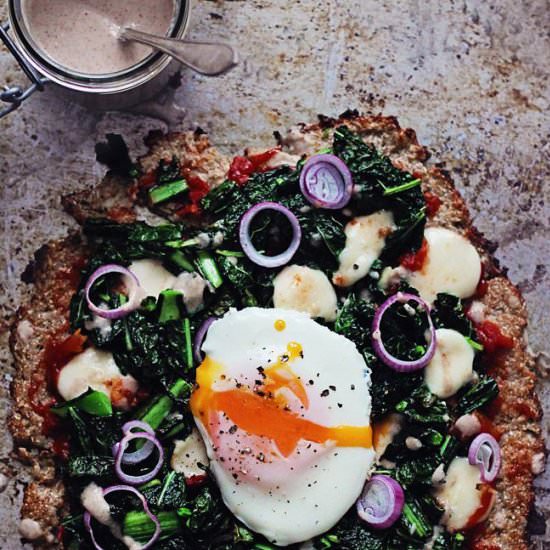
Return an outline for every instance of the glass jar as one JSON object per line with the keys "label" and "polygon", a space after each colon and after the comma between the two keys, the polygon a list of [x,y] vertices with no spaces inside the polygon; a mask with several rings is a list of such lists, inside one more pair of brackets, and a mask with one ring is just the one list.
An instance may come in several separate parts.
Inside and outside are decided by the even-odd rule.
{"label": "glass jar", "polygon": [[[154,51],[138,63],[121,71],[108,74],[86,74],[61,66],[51,58],[37,45],[27,27],[22,13],[21,0],[8,0],[8,13],[9,21],[0,27],[0,37],[32,83],[25,91],[17,85],[0,91],[0,99],[8,105],[0,113],[0,117],[14,110],[35,91],[44,89],[45,85],[51,86],[62,96],[76,101],[90,108],[99,110],[128,108],[150,98],[161,90],[167,83],[177,64],[169,55]],[[188,27],[190,7],[190,0],[174,0],[174,15],[168,36],[174,38],[183,38]]]}

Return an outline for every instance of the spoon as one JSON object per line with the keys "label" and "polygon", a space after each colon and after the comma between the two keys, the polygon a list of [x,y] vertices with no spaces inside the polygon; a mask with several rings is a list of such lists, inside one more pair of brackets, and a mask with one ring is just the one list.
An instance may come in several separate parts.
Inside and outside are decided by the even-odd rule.
{"label": "spoon", "polygon": [[126,27],[119,30],[116,37],[124,41],[129,40],[148,45],[169,55],[199,73],[210,76],[219,75],[233,68],[238,62],[238,56],[236,50],[228,44],[204,42],[195,42],[157,36]]}

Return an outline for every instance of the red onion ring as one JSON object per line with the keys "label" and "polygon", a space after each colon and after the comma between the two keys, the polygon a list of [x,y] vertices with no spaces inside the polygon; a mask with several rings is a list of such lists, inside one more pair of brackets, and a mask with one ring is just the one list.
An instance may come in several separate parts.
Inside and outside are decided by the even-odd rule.
{"label": "red onion ring", "polygon": [[[419,297],[413,294],[398,292],[380,305],[375,314],[372,327],[372,343],[375,352],[382,362],[394,370],[401,372],[410,372],[418,370],[426,366],[433,357],[436,347],[436,338],[435,329],[430,314],[430,306],[423,300]],[[407,302],[414,301],[422,306],[427,313],[430,333],[430,341],[425,354],[419,359],[412,361],[407,361],[401,360],[391,355],[383,345],[380,328],[382,318],[385,312],[396,302]]]}
{"label": "red onion ring", "polygon": [[[119,491],[126,491],[135,494],[141,501],[144,511],[155,525],[155,531],[149,541],[140,547],[140,550],[145,550],[151,547],[156,542],[160,535],[161,529],[160,524],[157,518],[150,510],[146,500],[142,494],[133,487],[125,485],[114,485],[102,490],[104,497],[111,493]],[[84,525],[90,536],[96,550],[106,550],[98,544],[95,538],[91,522],[92,517],[89,511],[86,510],[84,514]]]}
{"label": "red onion ring", "polygon": [[198,330],[195,336],[194,343],[194,357],[198,364],[202,363],[203,359],[203,355],[201,349],[203,343],[206,335],[209,329],[212,324],[216,319],[215,317],[208,317],[201,325]]}
{"label": "red onion ring", "polygon": [[468,455],[469,464],[479,466],[482,481],[489,483],[493,482],[496,478],[500,469],[501,463],[501,450],[499,444],[493,436],[487,433],[482,433],[474,438],[469,448]]}
{"label": "red onion ring", "polygon": [[[140,449],[131,453],[124,453],[121,460],[122,464],[136,464],[148,458],[155,446],[151,441],[147,440]],[[124,435],[128,435],[130,433],[136,434],[143,433],[147,433],[154,436],[156,432],[147,423],[137,420],[133,420],[125,423],[122,427],[122,431]],[[113,446],[113,455],[116,456],[120,447],[120,441]],[[136,432],[132,432],[133,428],[140,430]]]}
{"label": "red onion ring", "polygon": [[[241,218],[239,229],[239,238],[242,249],[251,261],[263,267],[272,268],[278,267],[287,263],[295,254],[300,244],[301,238],[301,228],[298,220],[294,214],[287,208],[275,202],[261,202],[250,208]],[[253,220],[257,214],[264,210],[271,210],[282,213],[290,222],[293,234],[293,237],[289,246],[284,252],[275,256],[266,256],[257,251],[252,242],[250,236],[250,227]]]}
{"label": "red onion ring", "polygon": [[306,162],[300,175],[300,189],[307,200],[316,207],[330,209],[339,209],[344,207],[351,199],[353,188],[353,182],[351,172],[345,163],[335,155],[329,154],[320,154],[312,157]]}
{"label": "red onion ring", "polygon": [[378,529],[384,529],[393,525],[400,516],[403,508],[405,498],[403,490],[399,483],[391,477],[384,475],[374,475],[366,484],[361,495],[356,503],[357,512],[360,518],[373,528]]}
{"label": "red onion ring", "polygon": [[[133,433],[135,432],[128,432],[122,439],[116,452],[115,461],[115,471],[120,480],[131,485],[138,485],[149,481],[154,478],[161,468],[164,460],[164,452],[162,446],[155,436],[145,432]],[[153,443],[153,445],[157,448],[159,455],[157,463],[150,472],[139,476],[134,476],[127,474],[122,470],[121,466],[124,453],[130,441],[135,439],[145,439]]]}
{"label": "red onion ring", "polygon": [[[106,264],[95,270],[89,278],[84,289],[87,304],[90,310],[95,314],[103,318],[110,319],[118,319],[128,314],[139,306],[139,297],[138,289],[140,288],[139,281],[134,273],[125,267],[115,264]],[[111,273],[119,273],[127,276],[132,284],[129,290],[128,301],[119,307],[112,309],[104,309],[97,306],[93,303],[90,297],[90,291],[94,283],[101,277]]]}

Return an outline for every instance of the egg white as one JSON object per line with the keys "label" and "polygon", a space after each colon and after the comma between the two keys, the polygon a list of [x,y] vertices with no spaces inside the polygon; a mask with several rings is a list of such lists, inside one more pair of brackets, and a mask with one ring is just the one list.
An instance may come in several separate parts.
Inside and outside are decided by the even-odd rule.
{"label": "egg white", "polygon": [[[356,447],[338,447],[334,442],[314,443],[302,440],[288,457],[284,457],[272,441],[250,435],[235,427],[231,437],[227,436],[233,421],[219,413],[219,428],[224,434],[214,443],[200,419],[194,418],[206,445],[212,472],[219,486],[224,501],[233,514],[253,530],[262,534],[274,544],[283,546],[307,540],[326,531],[338,522],[359,496],[376,456],[372,448]],[[302,382],[309,399],[309,408],[304,407],[292,392],[285,390],[289,408],[303,418],[324,426],[368,426],[371,408],[370,389],[370,373],[363,359],[352,342],[310,319],[307,314],[289,310],[247,308],[239,311],[233,310],[211,325],[202,348],[205,355],[223,367],[224,379],[216,382],[214,389],[218,391],[243,386],[253,389],[259,377],[259,367],[266,368],[285,353],[290,342],[297,342],[302,346],[303,356],[292,361],[289,366]],[[285,329],[277,330],[276,321],[284,321]]]}

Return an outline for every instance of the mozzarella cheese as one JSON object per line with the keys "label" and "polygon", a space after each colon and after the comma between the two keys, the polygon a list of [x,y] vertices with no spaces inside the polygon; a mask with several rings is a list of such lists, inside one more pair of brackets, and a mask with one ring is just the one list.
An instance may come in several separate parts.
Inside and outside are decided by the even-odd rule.
{"label": "mozzarella cheese", "polygon": [[111,353],[91,347],[76,356],[63,367],[59,374],[57,385],[58,393],[67,401],[73,399],[87,391],[89,387],[109,396],[114,406],[121,408],[129,407],[128,394],[135,394],[138,388],[138,382],[130,375],[122,375]]}
{"label": "mozzarella cheese", "polygon": [[462,334],[453,329],[436,329],[436,349],[432,359],[424,370],[425,383],[431,392],[441,398],[447,398],[455,394],[462,386],[471,381],[473,374],[474,351]]}
{"label": "mozzarella cheese", "polygon": [[151,296],[158,297],[161,291],[172,288],[172,286],[176,280],[176,277],[163,267],[162,263],[158,260],[146,259],[143,259],[132,262],[128,269],[134,273],[138,279],[145,296]]}
{"label": "mozzarella cheese", "polygon": [[384,247],[386,236],[395,229],[392,212],[382,210],[368,216],[362,216],[353,219],[345,226],[346,244],[339,257],[340,267],[333,277],[334,285],[345,287],[350,286],[367,275],[374,261],[378,258]]}
{"label": "mozzarella cheese", "polygon": [[232,513],[251,529],[262,534],[275,544],[283,546],[307,540],[328,530],[345,514],[359,496],[374,460],[370,424],[370,372],[353,343],[312,320],[306,314],[282,309],[247,308],[239,311],[232,310],[211,325],[202,348],[206,358],[197,371],[197,388],[191,398],[191,409],[207,448],[211,470],[218,484],[224,501]]}
{"label": "mozzarella cheese", "polygon": [[[483,493],[481,489],[482,483],[479,467],[470,465],[466,457],[456,457],[449,466],[445,479],[445,483],[435,491],[435,497],[445,509],[441,522],[451,532],[457,531],[465,527],[472,516],[481,506]],[[487,507],[487,512],[491,510],[492,504]],[[485,490],[491,490],[487,486]]]}
{"label": "mozzarella cheese", "polygon": [[283,269],[274,279],[274,286],[273,303],[276,308],[295,310],[307,313],[312,317],[321,317],[328,321],[335,321],[337,311],[337,299],[335,291],[327,277],[322,271],[299,265],[292,265]]}
{"label": "mozzarella cheese", "polygon": [[146,259],[133,261],[128,269],[138,277],[143,294],[142,298],[149,296],[157,297],[164,290],[169,289],[180,290],[183,294],[183,301],[188,311],[192,313],[199,309],[203,302],[203,297],[204,291],[208,284],[198,273],[182,272],[177,277],[170,273],[158,260]]}
{"label": "mozzarella cheese", "polygon": [[183,271],[185,272],[180,273],[173,283],[171,288],[182,292],[185,306],[189,313],[192,313],[199,309],[203,302],[203,297],[205,289],[207,286],[207,281],[197,273],[192,273]]}
{"label": "mozzarella cheese", "polygon": [[171,468],[175,471],[182,474],[187,478],[197,476],[204,475],[205,471],[199,467],[199,463],[207,467],[209,463],[204,443],[197,429],[193,429],[190,435],[184,440],[175,440],[175,446],[171,460]]}
{"label": "mozzarella cheese", "polygon": [[444,292],[463,298],[468,298],[475,293],[481,274],[481,261],[478,253],[474,246],[463,236],[451,230],[439,227],[430,227],[425,230],[424,236],[428,244],[427,257],[421,270],[410,272],[407,277],[409,283],[418,290],[422,298],[431,303],[435,300],[437,293]]}

